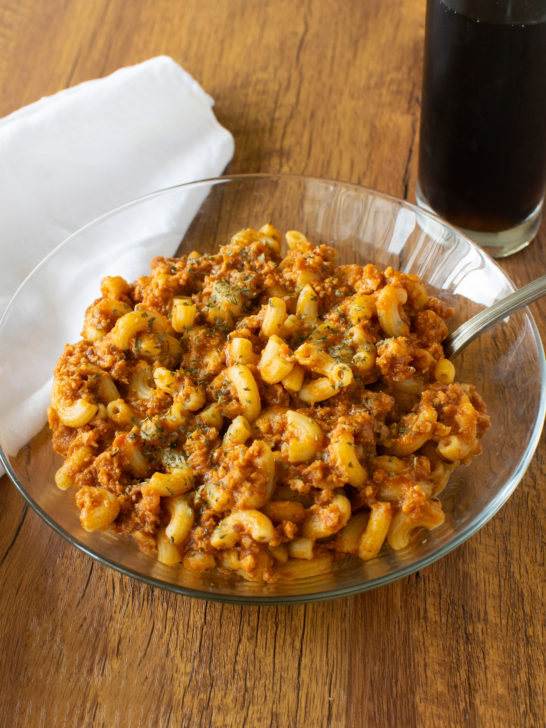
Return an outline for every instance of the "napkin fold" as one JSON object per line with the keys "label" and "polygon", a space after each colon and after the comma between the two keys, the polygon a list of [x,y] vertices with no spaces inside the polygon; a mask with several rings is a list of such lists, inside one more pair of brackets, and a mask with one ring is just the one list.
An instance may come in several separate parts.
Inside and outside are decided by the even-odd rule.
{"label": "napkin fold", "polygon": [[40,100],[0,120],[0,187],[2,198],[0,209],[0,314],[22,280],[53,247],[90,220],[124,203],[150,192],[176,184],[219,175],[232,157],[234,147],[232,135],[218,123],[212,110],[213,101],[192,77],[170,58],[161,56],[135,66],[121,69],[102,79],[92,80]]}
{"label": "napkin fold", "polygon": [[[122,204],[156,190],[194,180],[218,176],[232,157],[234,148],[233,136],[218,123],[212,110],[213,100],[188,73],[170,58],[161,56],[137,65],[119,70],[107,77],[82,83],[25,107],[0,120],[0,187],[2,198],[0,209],[0,316],[17,288],[37,264],[60,242],[91,220]],[[35,388],[42,393],[25,404],[23,419],[16,392],[4,398],[1,427],[12,455],[43,425],[51,372],[44,372]],[[152,256],[174,254],[172,239],[161,237],[144,251],[145,259],[139,260],[137,251],[131,265],[145,274]],[[5,339],[0,356],[0,371],[10,363]],[[67,307],[67,315],[81,316],[81,306]],[[115,256],[110,262],[113,273],[118,273]],[[194,203],[191,215],[199,208]]]}

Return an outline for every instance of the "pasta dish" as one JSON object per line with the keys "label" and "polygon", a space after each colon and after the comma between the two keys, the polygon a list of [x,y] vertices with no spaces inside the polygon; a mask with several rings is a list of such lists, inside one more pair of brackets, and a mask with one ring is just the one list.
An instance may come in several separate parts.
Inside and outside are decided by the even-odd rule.
{"label": "pasta dish", "polygon": [[417,533],[440,526],[445,517],[438,497],[456,466],[467,463],[481,451],[480,439],[490,423],[483,400],[472,385],[455,382],[455,366],[445,358],[441,343],[448,333],[445,321],[454,311],[428,292],[418,276],[372,265],[338,265],[333,247],[312,244],[300,231],[286,232],[287,253],[281,254],[281,234],[269,223],[259,230],[243,229],[215,253],[153,259],[150,275],[129,283],[116,275],[102,279],[101,296],[86,311],[81,341],[67,345],[55,369],[49,420],[55,450],[66,458],[54,477],[60,490],[74,489],[82,528],[132,535],[141,549],[165,564],[202,572],[217,567],[253,580],[308,577],[330,570],[333,562],[350,553],[366,561],[375,558],[383,548],[405,549]]}

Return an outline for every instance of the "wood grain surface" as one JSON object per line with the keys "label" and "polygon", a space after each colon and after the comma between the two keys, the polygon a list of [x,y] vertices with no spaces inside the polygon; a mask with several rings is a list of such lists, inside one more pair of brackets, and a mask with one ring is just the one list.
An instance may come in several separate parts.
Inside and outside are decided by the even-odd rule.
{"label": "wood grain surface", "polygon": [[[541,728],[546,724],[544,591],[545,449],[542,444],[521,484],[505,507],[469,542],[425,570],[374,592],[326,603],[286,607],[246,607],[194,601],[138,583],[100,565],[62,540],[31,510],[6,477],[0,483],[0,727],[26,726],[239,728],[477,726]],[[0,0],[0,115],[66,87],[163,53],[182,64],[216,100],[216,117],[235,135],[236,151],[229,172],[294,172],[353,181],[414,201],[424,21],[423,0],[162,0]],[[545,271],[546,225],[530,248],[501,264],[518,285]],[[546,302],[531,306],[543,335],[546,330]]]}

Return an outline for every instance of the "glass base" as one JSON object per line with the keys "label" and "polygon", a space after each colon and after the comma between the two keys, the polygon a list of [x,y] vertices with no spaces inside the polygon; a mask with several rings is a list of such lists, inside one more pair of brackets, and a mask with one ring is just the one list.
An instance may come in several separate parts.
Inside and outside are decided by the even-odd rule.
{"label": "glass base", "polygon": [[[489,253],[493,258],[503,258],[518,252],[527,246],[535,236],[540,226],[542,207],[541,201],[534,211],[520,224],[507,230],[492,233],[471,230],[456,226],[460,231]],[[423,194],[418,182],[416,194],[416,201],[418,206],[434,214],[440,216],[431,206]]]}

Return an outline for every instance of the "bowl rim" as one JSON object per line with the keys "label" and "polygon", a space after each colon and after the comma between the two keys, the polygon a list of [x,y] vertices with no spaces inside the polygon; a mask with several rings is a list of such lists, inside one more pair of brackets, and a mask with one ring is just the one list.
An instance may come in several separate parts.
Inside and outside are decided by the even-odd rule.
{"label": "bowl rim", "polygon": [[[0,460],[13,484],[36,513],[59,535],[75,547],[100,563],[141,582],[184,596],[222,603],[268,605],[298,604],[330,600],[354,595],[375,589],[408,576],[428,566],[457,548],[485,525],[508,500],[523,477],[534,455],[540,439],[546,413],[546,362],[541,337],[531,312],[526,308],[521,311],[530,325],[540,360],[540,400],[538,412],[528,444],[513,474],[482,511],[446,543],[433,552],[405,566],[400,567],[388,574],[345,587],[336,587],[306,594],[282,595],[240,595],[210,591],[188,587],[152,576],[148,576],[97,553],[90,547],[73,536],[55,521],[26,491],[15,475],[8,456],[4,452],[0,443]],[[476,253],[490,265],[496,267],[512,290],[516,289],[511,279],[500,265],[485,251],[465,235],[438,216],[408,201],[359,184],[330,178],[282,173],[243,173],[200,179],[173,185],[153,191],[122,204],[91,220],[62,240],[33,268],[16,289],[0,319],[0,331],[19,294],[33,278],[34,274],[74,238],[90,228],[121,212],[148,200],[179,189],[246,180],[282,180],[316,182],[351,188],[387,200],[433,221],[466,243]]]}

